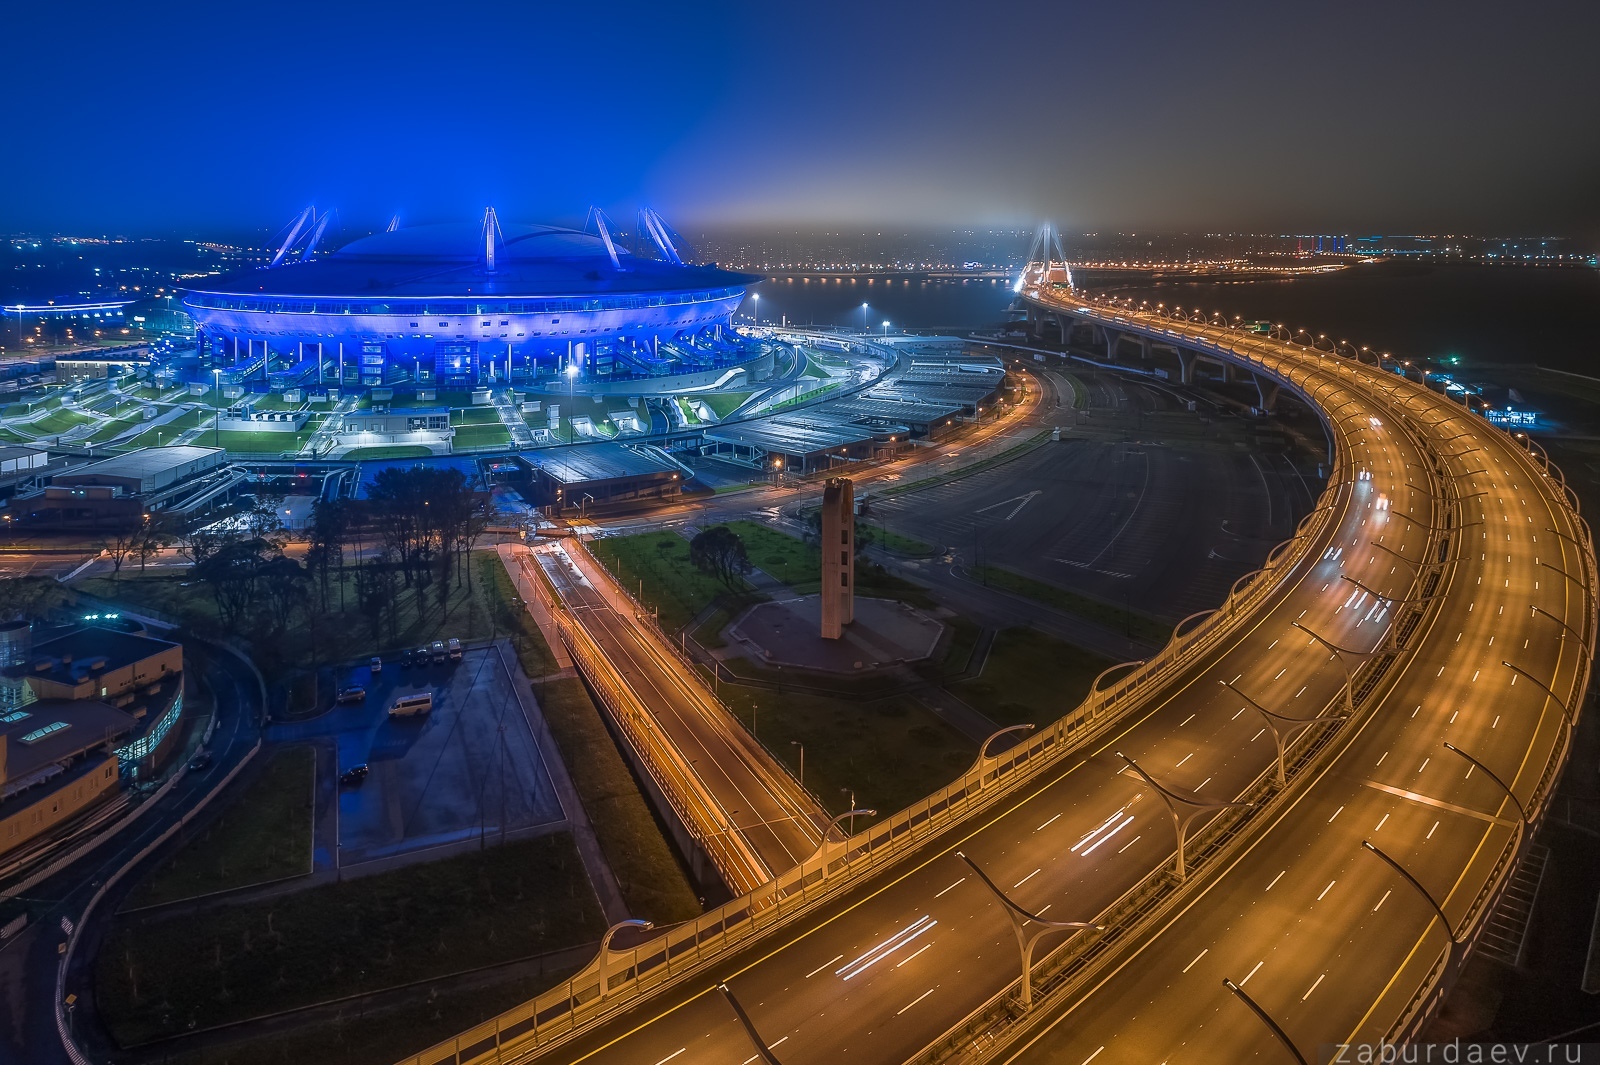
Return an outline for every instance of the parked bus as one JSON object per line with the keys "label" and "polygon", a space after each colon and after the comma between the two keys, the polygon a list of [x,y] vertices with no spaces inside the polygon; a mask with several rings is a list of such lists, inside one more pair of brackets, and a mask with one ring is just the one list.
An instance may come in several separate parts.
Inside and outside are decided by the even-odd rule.
{"label": "parked bus", "polygon": [[408,717],[425,715],[430,712],[433,707],[433,696],[431,692],[401,694],[397,696],[388,711],[389,717]]}

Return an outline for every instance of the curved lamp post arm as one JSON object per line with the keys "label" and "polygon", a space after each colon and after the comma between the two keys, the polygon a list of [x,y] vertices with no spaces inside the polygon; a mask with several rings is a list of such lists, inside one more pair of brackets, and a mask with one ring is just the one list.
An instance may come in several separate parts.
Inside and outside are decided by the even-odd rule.
{"label": "curved lamp post arm", "polygon": [[1300,1065],[1309,1065],[1308,1061],[1273,1018],[1261,1007],[1237,984],[1225,977],[1222,981],[1225,987],[1250,1009],[1269,1029],[1277,1039],[1293,1056]]}
{"label": "curved lamp post arm", "polygon": [[731,1008],[740,1024],[756,1049],[758,1057],[767,1065],[781,1065],[773,1054],[724,980],[715,985]]}
{"label": "curved lamp post arm", "polygon": [[1496,774],[1478,759],[1445,740],[1443,747],[1458,755],[1480,770],[1494,782],[1503,791],[1516,807],[1520,818],[1526,825],[1527,815],[1524,806],[1509,786]]}
{"label": "curved lamp post arm", "polygon": [[1398,874],[1428,903],[1440,920],[1454,947],[1457,941],[1456,937],[1448,918],[1435,899],[1405,867],[1367,840],[1363,840],[1361,846],[1382,860]]}

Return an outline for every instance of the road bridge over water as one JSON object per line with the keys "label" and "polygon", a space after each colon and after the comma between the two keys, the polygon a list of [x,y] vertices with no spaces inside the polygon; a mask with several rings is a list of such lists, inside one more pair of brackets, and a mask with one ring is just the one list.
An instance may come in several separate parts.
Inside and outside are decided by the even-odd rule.
{"label": "road bridge over water", "polygon": [[[758,1059],[757,1038],[782,1062],[1027,1061],[1284,1060],[1328,1042],[1409,1038],[1431,1012],[1488,918],[1555,786],[1587,684],[1595,630],[1595,562],[1589,532],[1559,474],[1526,446],[1421,385],[1337,351],[1081,297],[1047,264],[1034,265],[1021,295],[1042,314],[1215,361],[1311,404],[1327,425],[1333,475],[1315,511],[1214,613],[1186,620],[1162,654],[1102,680],[1085,704],[926,799],[728,904],[626,952],[611,952],[566,985],[411,1059],[411,1063],[549,1061],[745,1063]],[[1043,934],[1025,978],[1017,946]],[[744,1009],[737,1013],[716,985],[725,982]],[[1089,921],[1103,930],[1051,926]]]}

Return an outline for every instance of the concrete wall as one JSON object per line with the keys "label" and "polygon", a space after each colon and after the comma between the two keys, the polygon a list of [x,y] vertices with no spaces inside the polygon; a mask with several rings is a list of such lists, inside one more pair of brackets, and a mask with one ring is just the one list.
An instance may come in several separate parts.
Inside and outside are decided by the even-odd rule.
{"label": "concrete wall", "polygon": [[98,764],[88,773],[72,776],[53,788],[48,784],[39,787],[36,799],[25,792],[4,805],[4,816],[0,820],[0,855],[17,848],[118,790],[118,759],[113,755],[89,755],[91,760],[98,759]]}

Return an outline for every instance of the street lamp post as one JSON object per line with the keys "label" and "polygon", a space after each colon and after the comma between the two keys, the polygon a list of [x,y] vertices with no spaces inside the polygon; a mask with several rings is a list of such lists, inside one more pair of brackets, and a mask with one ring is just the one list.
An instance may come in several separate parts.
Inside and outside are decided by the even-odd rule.
{"label": "street lamp post", "polygon": [[759,327],[759,301],[760,297],[759,293],[751,293],[752,303],[752,315],[755,325]]}
{"label": "street lamp post", "polygon": [[[1286,785],[1286,746],[1294,741],[1296,734],[1311,726],[1323,722],[1344,720],[1347,715],[1341,714],[1319,716],[1307,719],[1293,718],[1269,710],[1246,695],[1230,681],[1222,680],[1218,682],[1244,699],[1247,704],[1259,713],[1274,736],[1277,750],[1277,782],[1280,787]],[[1280,731],[1279,722],[1288,725],[1287,729]]]}
{"label": "street lamp post", "polygon": [[1446,915],[1438,903],[1413,875],[1398,862],[1378,848],[1368,840],[1363,840],[1361,846],[1382,860],[1404,879],[1431,907],[1440,920],[1451,941],[1452,952],[1459,943]]}
{"label": "street lamp post", "polygon": [[1340,647],[1331,643],[1299,622],[1295,620],[1292,625],[1306,633],[1316,642],[1328,648],[1339,662],[1345,674],[1345,705],[1346,713],[1353,713],[1353,672],[1344,658],[1345,654],[1356,655],[1368,654],[1372,652],[1362,652]]}
{"label": "street lamp post", "polygon": [[1275,1020],[1240,987],[1230,979],[1225,977],[1222,981],[1225,987],[1241,1001],[1266,1025],[1276,1038],[1294,1057],[1302,1065],[1310,1065],[1305,1057]]}
{"label": "street lamp post", "polygon": [[[1186,880],[1185,844],[1189,826],[1196,817],[1203,813],[1212,812],[1231,807],[1250,807],[1252,803],[1240,801],[1211,801],[1203,799],[1192,793],[1185,795],[1173,791],[1160,784],[1132,759],[1119,751],[1117,755],[1158,794],[1171,816],[1177,841],[1176,873],[1180,882]],[[1179,805],[1191,808],[1186,817],[1180,814]]]}
{"label": "street lamp post", "polygon": [[1483,763],[1476,758],[1446,740],[1442,746],[1461,757],[1480,770],[1494,782],[1510,799],[1518,811],[1519,817],[1526,826],[1528,820],[1525,807],[1512,790],[1503,780]]}
{"label": "street lamp post", "polygon": [[720,982],[716,986],[733,1011],[742,1028],[756,1049],[756,1055],[767,1065],[780,1065],[778,1060],[755,1028],[752,1022],[725,982]]}
{"label": "street lamp post", "polygon": [[[1096,923],[1047,920],[1023,908],[1009,898],[971,858],[958,851],[957,855],[1000,901],[1012,925],[1021,957],[1021,1006],[1025,1012],[1031,1010],[1032,1002],[1031,972],[1033,965],[1033,954],[1039,940],[1052,932],[1088,930],[1103,931],[1105,926]],[[1039,926],[1031,932],[1026,929],[1030,923]]]}

